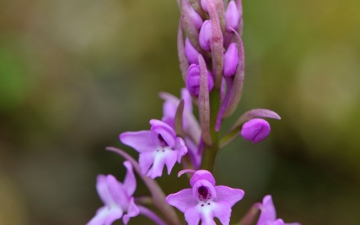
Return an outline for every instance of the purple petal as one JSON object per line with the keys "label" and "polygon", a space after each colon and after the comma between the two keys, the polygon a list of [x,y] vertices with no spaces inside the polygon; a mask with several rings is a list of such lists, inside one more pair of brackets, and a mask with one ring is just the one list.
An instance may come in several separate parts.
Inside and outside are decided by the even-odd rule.
{"label": "purple petal", "polygon": [[241,200],[244,196],[244,191],[240,189],[236,189],[230,188],[226,186],[216,186],[215,189],[217,194],[217,198],[216,201],[225,201],[229,203],[231,207],[237,202]]}
{"label": "purple petal", "polygon": [[[188,72],[186,80],[186,87],[189,92],[190,93],[194,96],[198,96],[200,91],[200,78],[201,70],[199,65],[195,64],[191,64],[189,68],[188,67]],[[214,84],[213,79],[209,71],[206,70],[206,72],[208,92],[212,90]]]}
{"label": "purple petal", "polygon": [[187,147],[189,156],[192,163],[195,169],[199,169],[202,159],[202,155],[200,154],[198,146],[195,145],[191,139],[187,138],[185,138],[185,143]]}
{"label": "purple petal", "polygon": [[136,206],[134,202],[134,198],[131,198],[129,204],[129,206],[127,210],[127,214],[124,214],[123,219],[123,223],[126,225],[129,221],[131,217],[134,217],[138,215],[139,214],[139,210],[137,206]]}
{"label": "purple petal", "polygon": [[162,138],[166,143],[166,144],[172,148],[175,144],[175,139],[176,135],[174,130],[168,125],[160,120],[152,119],[151,121],[150,119],[151,129],[151,134],[154,142],[158,142],[157,143],[158,146],[162,146],[161,139],[160,141],[159,136],[160,134]]}
{"label": "purple petal", "polygon": [[126,209],[129,203],[130,197],[131,196],[127,196],[127,195],[122,184],[118,181],[117,181],[115,177],[111,175],[107,175],[106,179],[108,186],[109,191],[111,194],[114,200],[117,204],[117,205],[121,206],[122,209]]}
{"label": "purple petal", "polygon": [[228,225],[230,221],[231,213],[231,205],[227,202],[216,202],[215,206],[213,210],[213,215],[219,219],[222,225]]}
{"label": "purple petal", "polygon": [[142,130],[144,131],[130,132],[125,132],[121,134],[119,136],[122,143],[129,146],[133,148],[137,151],[141,153],[141,152],[152,151],[156,149],[157,147],[156,143],[154,143],[153,139],[152,141],[151,132],[147,130]]}
{"label": "purple petal", "polygon": [[[168,153],[167,154],[165,159],[165,163],[167,167],[168,175],[170,175],[171,171],[175,164],[178,159],[178,156],[177,151],[171,151]],[[180,161],[181,159],[182,155],[181,157],[180,155]]]}
{"label": "purple petal", "polygon": [[199,43],[202,49],[204,49],[206,51],[210,51],[211,47],[210,46],[210,41],[212,32],[211,25],[212,25],[210,21],[211,20],[206,20],[202,25],[200,30],[199,39]]}
{"label": "purple petal", "polygon": [[270,131],[270,126],[268,122],[266,120],[260,119],[256,118],[258,119],[253,119],[243,124],[242,128],[241,132],[240,132],[244,139],[252,141],[253,143],[257,143],[262,141],[263,140],[269,135]]}
{"label": "purple petal", "polygon": [[86,225],[99,225],[110,224],[114,221],[120,218],[122,218],[121,217],[123,213],[121,209],[116,207],[112,208],[107,207],[109,206],[104,206],[99,209],[96,214]]}
{"label": "purple petal", "polygon": [[245,62],[244,48],[242,40],[239,37],[239,47],[238,51],[239,55],[239,63],[235,74],[232,78],[232,80],[230,84],[228,84],[229,98],[223,117],[225,118],[230,116],[235,110],[240,100],[242,95],[243,83],[244,82]]}
{"label": "purple petal", "polygon": [[225,15],[226,26],[226,30],[229,32],[231,32],[234,30],[236,30],[237,26],[238,26],[240,17],[239,12],[234,1],[230,1],[227,8]]}
{"label": "purple petal", "polygon": [[144,174],[146,174],[149,170],[150,166],[152,165],[154,161],[154,157],[155,153],[153,152],[144,152],[139,154],[139,165],[141,169],[141,173]]}
{"label": "purple petal", "polygon": [[177,156],[177,160],[180,164],[182,156],[184,156],[188,151],[187,147],[186,147],[184,142],[182,138],[178,137],[177,136],[176,141],[174,148],[175,153],[176,151]]}
{"label": "purple petal", "polygon": [[185,106],[184,109],[189,112],[191,113],[193,109],[192,108],[192,100],[191,96],[189,92],[186,88],[182,88],[181,91],[181,98],[184,99]]}
{"label": "purple petal", "polygon": [[166,163],[168,170],[170,173],[173,167],[176,162],[177,158],[177,152],[170,149],[165,149],[163,150],[159,150],[159,152],[156,152],[154,156],[154,159],[152,167],[150,169],[147,174],[149,176],[153,179],[157,177],[162,175],[163,168]]}
{"label": "purple petal", "polygon": [[97,178],[96,188],[100,198],[105,205],[109,205],[114,203],[114,200],[110,192],[107,181],[107,177],[104,175],[98,175]]}
{"label": "purple petal", "polygon": [[206,0],[201,0],[201,6],[203,9],[203,10],[207,12],[208,11],[207,8],[207,4]]}
{"label": "purple petal", "polygon": [[197,202],[193,197],[192,193],[192,189],[188,188],[189,189],[184,189],[176,193],[168,195],[166,198],[166,201],[168,204],[177,208],[182,212],[184,213],[186,210],[196,205],[197,203]]}
{"label": "purple petal", "polygon": [[262,207],[260,208],[261,212],[257,225],[265,225],[269,222],[271,222],[275,221],[276,217],[276,212],[272,199],[271,195],[268,195],[264,197],[262,203]]}
{"label": "purple petal", "polygon": [[199,212],[197,207],[195,206],[196,207],[192,207],[188,209],[184,212],[186,223],[187,221],[188,225],[198,225],[200,220],[201,216],[200,212]]}
{"label": "purple petal", "polygon": [[198,196],[199,192],[199,188],[202,187],[206,187],[211,195],[212,197],[212,198],[216,199],[217,198],[217,194],[215,188],[209,181],[205,180],[199,180],[193,185],[192,190],[193,197],[195,200]]}
{"label": "purple petal", "polygon": [[108,214],[106,219],[104,223],[104,225],[111,225],[115,220],[120,219],[123,213],[121,209],[119,208],[111,208],[110,212]]}
{"label": "purple petal", "polygon": [[268,224],[271,225],[284,225],[284,221],[282,219],[278,219],[273,222]]}
{"label": "purple petal", "polygon": [[131,163],[128,161],[126,161],[123,163],[127,170],[127,172],[124,179],[123,186],[125,191],[128,196],[132,196],[135,191],[136,187],[136,180],[132,167]]}
{"label": "purple petal", "polygon": [[209,171],[205,170],[198,170],[193,176],[190,181],[190,185],[193,186],[194,186],[195,183],[200,180],[206,180],[212,184],[214,187],[216,183],[215,180],[215,178],[213,176]]}
{"label": "purple petal", "polygon": [[236,43],[231,43],[233,44],[230,44],[227,50],[224,55],[224,59],[223,72],[225,77],[229,77],[235,74],[239,61],[238,48]]}
{"label": "purple petal", "polygon": [[189,64],[198,64],[198,57],[199,53],[192,45],[188,38],[186,38],[185,43],[185,47],[184,52],[188,60]]}

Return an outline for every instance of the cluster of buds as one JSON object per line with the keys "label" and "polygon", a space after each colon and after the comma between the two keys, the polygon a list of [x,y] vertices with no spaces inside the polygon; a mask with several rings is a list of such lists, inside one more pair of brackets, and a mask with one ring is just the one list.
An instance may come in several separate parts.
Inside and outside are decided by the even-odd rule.
{"label": "cluster of buds", "polygon": [[[232,0],[228,1],[218,0],[180,0],[179,3],[181,16],[178,31],[178,53],[182,75],[186,87],[199,107],[199,115],[202,134],[202,140],[206,146],[213,146],[216,141],[211,133],[219,131],[223,120],[233,114],[241,98],[245,71],[245,61],[244,46],[241,38],[243,27],[243,19],[242,4],[241,0]],[[251,110],[252,117],[242,117],[241,124],[237,123],[235,127],[227,133],[231,136],[226,138],[226,142],[233,138],[234,131],[241,134],[244,138],[255,143],[262,141],[270,133],[270,126],[268,122],[262,119],[251,119],[259,117],[267,117],[276,119],[280,119],[279,115],[269,110],[261,109]],[[243,115],[250,114],[248,112]]]}
{"label": "cluster of buds", "polygon": [[[241,38],[243,25],[241,0],[179,0],[181,16],[178,31],[178,51],[181,71],[186,88],[181,89],[181,99],[163,91],[160,96],[164,101],[162,119],[150,119],[150,130],[123,132],[119,137],[122,143],[132,148],[139,153],[138,162],[122,150],[109,146],[107,150],[114,151],[126,159],[124,165],[128,171],[123,183],[118,182],[113,175],[98,175],[97,190],[105,206],[100,208],[88,225],[110,225],[114,221],[122,217],[124,224],[128,224],[130,218],[139,215],[144,215],[159,225],[181,225],[173,206],[183,213],[187,223],[196,225],[200,222],[204,225],[215,225],[215,216],[224,225],[229,225],[232,207],[244,197],[245,192],[240,189],[217,185],[214,177],[211,173],[218,150],[224,146],[240,134],[245,139],[257,143],[263,140],[270,132],[270,125],[264,118],[280,119],[279,115],[269,109],[254,109],[246,112],[235,122],[233,126],[223,137],[219,138],[219,131],[223,120],[233,114],[241,98],[244,76],[244,46]],[[256,219],[256,213],[262,211],[256,225],[286,225],[282,219],[277,219],[271,196],[267,195],[261,203],[255,203],[242,220],[236,224],[249,225]],[[190,188],[183,189],[176,193],[166,196],[154,179],[162,176],[165,166],[170,176],[177,161],[184,167],[177,176],[187,173],[190,179]],[[151,196],[133,197],[137,183],[132,169],[136,171],[150,191]],[[143,204],[153,204],[162,214],[165,221],[148,208]],[[193,113],[193,103],[199,107],[199,123]],[[299,225],[297,222],[290,225]]]}

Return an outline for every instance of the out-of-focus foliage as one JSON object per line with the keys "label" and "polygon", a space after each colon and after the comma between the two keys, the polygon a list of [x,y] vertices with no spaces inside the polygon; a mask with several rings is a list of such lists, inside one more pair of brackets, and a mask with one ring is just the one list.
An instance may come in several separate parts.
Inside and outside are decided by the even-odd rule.
{"label": "out-of-focus foliage", "polygon": [[[59,0],[45,1],[6,0],[0,2],[0,224],[69,224],[85,224],[101,204],[95,190],[95,180],[98,173],[112,173],[122,180],[124,172],[120,156],[104,151],[104,147],[110,145],[121,146],[136,156],[135,151],[121,145],[117,139],[119,133],[129,130],[148,129],[150,118],[161,118],[161,101],[157,96],[158,91],[168,91],[177,95],[183,85],[178,67],[176,47],[176,34],[179,15],[175,0],[153,0],[149,1],[131,0]],[[254,201],[260,201],[265,194],[272,194],[279,215],[287,221],[299,221],[306,225],[360,224],[360,117],[360,12],[360,0],[332,1],[243,0],[244,16],[244,40],[246,55],[246,77],[243,97],[237,115],[248,109],[262,107],[274,110],[282,116],[282,121],[271,121],[272,131],[268,139],[260,144],[254,145],[239,138],[220,152],[216,165],[215,172],[218,183],[244,188],[246,196],[234,209],[233,218],[238,219]],[[158,179],[169,194],[175,192],[186,185],[186,178],[179,179],[173,176]],[[136,218],[129,224],[143,224],[149,221]],[[148,193],[141,184],[136,194],[143,195]],[[235,116],[224,124],[225,131],[235,120]]]}

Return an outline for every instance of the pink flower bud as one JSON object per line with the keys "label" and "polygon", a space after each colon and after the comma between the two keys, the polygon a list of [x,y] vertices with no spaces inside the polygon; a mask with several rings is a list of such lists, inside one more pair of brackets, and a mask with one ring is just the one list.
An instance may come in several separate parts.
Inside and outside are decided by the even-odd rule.
{"label": "pink flower bud", "polygon": [[235,1],[230,1],[227,8],[225,15],[226,29],[226,31],[231,32],[234,30],[236,30],[238,26],[240,17]]}
{"label": "pink flower bud", "polygon": [[[186,86],[188,90],[192,95],[197,96],[199,95],[200,83],[200,66],[195,64],[191,64],[188,70],[186,81]],[[213,79],[209,71],[208,72],[208,88],[209,92],[211,91],[214,85]]]}
{"label": "pink flower bud", "polygon": [[189,64],[199,64],[198,59],[199,52],[195,49],[188,38],[186,38],[185,45],[184,53],[188,60]]}
{"label": "pink flower bud", "polygon": [[238,47],[236,43],[231,43],[233,44],[230,44],[227,50],[224,55],[223,68],[223,73],[225,77],[229,77],[235,74],[239,62]]}
{"label": "pink flower bud", "polygon": [[192,18],[193,22],[194,23],[196,28],[199,29],[201,26],[203,22],[203,21],[200,15],[191,7],[189,7],[190,9],[190,14]]}
{"label": "pink flower bud", "polygon": [[199,39],[199,43],[202,49],[207,50],[205,51],[210,51],[211,47],[210,46],[210,42],[212,34],[211,20],[206,20],[202,25],[200,30]]}
{"label": "pink flower bud", "polygon": [[252,119],[245,123],[244,124],[240,133],[244,139],[252,141],[253,143],[257,143],[260,142],[266,138],[270,132],[270,126],[268,122],[266,120],[257,118],[256,119]]}
{"label": "pink flower bud", "polygon": [[201,17],[191,5],[187,0],[183,0],[185,1],[181,1],[180,10],[181,14],[182,22],[183,27],[185,30],[193,28],[199,29],[201,26],[203,21]]}
{"label": "pink flower bud", "polygon": [[204,11],[208,12],[207,8],[207,4],[206,0],[201,0],[201,6]]}

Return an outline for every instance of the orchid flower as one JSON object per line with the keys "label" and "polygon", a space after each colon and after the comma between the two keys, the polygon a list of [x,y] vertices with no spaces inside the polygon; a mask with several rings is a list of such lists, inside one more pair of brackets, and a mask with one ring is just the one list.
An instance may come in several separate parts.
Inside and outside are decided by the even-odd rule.
{"label": "orchid flower", "polygon": [[143,174],[146,174],[153,179],[162,175],[163,168],[166,164],[169,175],[176,162],[180,163],[182,158],[187,152],[187,148],[182,138],[176,136],[175,131],[169,125],[159,120],[153,119],[149,121],[152,129],[134,132],[125,132],[120,135],[120,140],[126,145],[130,146],[140,153],[139,156],[139,164]]}
{"label": "orchid flower", "polygon": [[[235,189],[225,186],[215,186],[215,180],[213,176],[209,171],[203,170],[197,170],[194,174],[190,181],[191,188],[184,189],[174,194],[170,194],[166,199],[167,203],[177,208],[185,214],[185,219],[189,225],[197,225],[201,219],[203,225],[215,225],[214,217],[217,217],[223,225],[228,225],[230,221],[231,211],[232,206],[237,202],[242,199],[244,195],[244,191],[240,189]],[[184,170],[179,172],[180,175],[191,170]]]}
{"label": "orchid flower", "polygon": [[257,225],[300,225],[300,223],[283,223],[285,222],[281,219],[276,219],[276,212],[272,199],[271,195],[268,195],[264,197],[262,203],[259,208],[261,211],[261,213],[257,223]]}
{"label": "orchid flower", "polygon": [[[186,146],[188,150],[189,156],[195,168],[198,169],[200,165],[201,161],[202,155],[199,149],[200,138],[201,134],[201,130],[199,125],[195,117],[192,112],[192,99],[190,94],[186,88],[181,88],[181,97],[184,101],[183,122],[183,127],[185,134],[184,140]],[[174,122],[177,108],[180,102],[180,99],[168,93],[162,92],[159,96],[164,100],[163,109],[163,116],[162,121],[166,123],[174,129],[175,124]]]}
{"label": "orchid flower", "polygon": [[[136,217],[139,213],[139,209],[135,204],[132,196],[136,188],[136,179],[133,172],[132,167],[130,162],[126,161],[123,163],[127,170],[127,172],[123,183],[118,182],[115,177],[111,175],[98,175],[97,180],[96,188],[99,195],[104,204],[104,206],[98,209],[95,216],[86,224],[88,225],[108,225],[112,224],[116,220],[122,218],[124,224],[128,223],[131,217]],[[124,214],[125,211],[128,214]]]}

